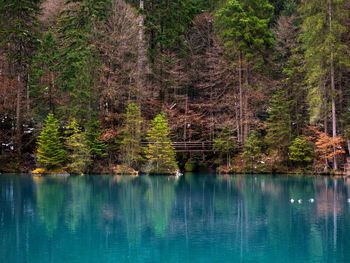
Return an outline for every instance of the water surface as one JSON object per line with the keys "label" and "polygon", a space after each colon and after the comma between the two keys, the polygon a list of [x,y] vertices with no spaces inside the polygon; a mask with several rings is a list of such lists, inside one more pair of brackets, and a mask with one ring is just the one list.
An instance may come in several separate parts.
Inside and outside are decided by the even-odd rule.
{"label": "water surface", "polygon": [[[350,205],[347,201],[350,196],[350,180],[309,177],[269,176],[264,175],[250,176],[211,176],[187,174],[179,179],[171,177],[128,177],[98,176],[33,178],[27,175],[0,175],[0,262],[20,263],[131,262],[167,263],[206,262],[270,262],[350,262]],[[304,200],[301,204],[289,202],[291,198]],[[314,204],[307,201],[311,198],[315,198]]]}

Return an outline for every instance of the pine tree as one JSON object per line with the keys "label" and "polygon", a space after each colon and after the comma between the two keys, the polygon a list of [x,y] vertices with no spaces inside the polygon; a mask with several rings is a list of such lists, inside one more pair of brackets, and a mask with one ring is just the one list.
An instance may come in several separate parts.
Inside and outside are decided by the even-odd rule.
{"label": "pine tree", "polygon": [[[220,157],[220,159],[225,159],[227,167],[228,166],[232,165],[230,163],[231,156],[236,149],[237,149],[237,145],[236,138],[234,137],[232,129],[229,128],[231,127],[225,126],[223,128],[214,140],[214,151],[218,153]],[[224,156],[225,158],[222,157]]]}
{"label": "pine tree", "polygon": [[92,120],[88,125],[86,133],[85,133],[87,145],[88,145],[90,150],[91,156],[94,159],[99,159],[107,156],[107,145],[101,140],[101,136],[102,134],[99,122],[100,121]]}
{"label": "pine tree", "polygon": [[[330,103],[332,126],[332,136],[335,140],[337,136],[337,117],[336,113],[337,81],[337,74],[336,70],[350,68],[350,57],[348,54],[349,47],[346,42],[346,36],[349,30],[346,24],[350,14],[347,10],[348,1],[342,0],[335,1],[329,0],[311,0],[302,2],[300,10],[303,18],[301,38],[303,42],[303,47],[305,51],[306,71],[306,80],[309,90],[309,101],[311,116],[311,122],[316,123],[323,116],[326,124],[328,117],[328,107],[322,107]],[[337,171],[337,164],[336,155],[334,155],[333,168]]]}
{"label": "pine tree", "polygon": [[297,6],[294,0],[285,1],[284,9],[282,11],[282,15],[278,18],[276,26],[274,31],[275,35],[275,50],[274,54],[275,62],[279,68],[277,77],[280,78],[281,84],[278,88],[285,90],[285,100],[289,102],[290,114],[290,122],[292,123],[293,127],[291,131],[293,136],[297,136],[301,134],[302,129],[306,126],[309,120],[307,105],[307,90],[304,79],[305,74],[303,50],[302,50],[300,41],[297,36],[300,32],[300,20],[297,16]]}
{"label": "pine tree", "polygon": [[49,114],[46,119],[44,125],[43,129],[41,133],[38,138],[38,142],[37,157],[38,163],[45,168],[50,169],[62,167],[66,160],[66,152],[64,149],[59,130],[59,121],[55,118],[53,114]]}
{"label": "pine tree", "polygon": [[262,51],[267,47],[271,46],[273,42],[273,35],[269,27],[269,25],[273,15],[273,6],[266,0],[257,1],[247,0],[229,0],[216,12],[216,23],[219,30],[219,34],[227,47],[232,47],[236,46],[243,56],[250,59],[255,55]]}
{"label": "pine tree", "polygon": [[301,165],[305,165],[309,164],[313,161],[314,155],[314,151],[312,143],[309,142],[306,136],[301,135],[295,138],[289,148],[290,158],[288,158],[292,161]]}
{"label": "pine tree", "polygon": [[121,152],[123,163],[130,167],[135,168],[138,166],[141,159],[141,155],[142,151],[141,146],[141,129],[143,121],[140,108],[136,103],[130,103],[127,107],[123,135]]}
{"label": "pine tree", "polygon": [[31,61],[30,78],[30,94],[34,115],[36,119],[41,120],[47,116],[48,112],[54,112],[57,107],[59,97],[58,88],[55,82],[57,75],[58,46],[55,34],[49,31],[43,35],[38,50]]}
{"label": "pine tree", "polygon": [[229,52],[235,59],[237,63],[239,90],[239,136],[238,141],[244,143],[249,131],[247,111],[248,111],[247,95],[250,84],[249,81],[252,70],[249,65],[254,61],[254,68],[260,68],[263,61],[263,55],[268,47],[272,46],[273,40],[273,34],[269,27],[273,14],[273,7],[268,0],[253,1],[251,0],[228,0],[216,13],[216,28],[224,45]]}
{"label": "pine tree", "polygon": [[[69,8],[64,9],[60,17],[58,35],[60,42],[59,56],[61,59],[58,64],[59,73],[57,82],[61,89],[66,92],[65,103],[59,108],[60,114],[76,118],[83,123],[90,121],[93,114],[93,110],[98,106],[95,87],[95,83],[97,79],[100,61],[96,47],[92,42],[93,37],[94,25],[99,22],[104,21],[108,16],[111,4],[111,0],[66,0],[66,4]],[[74,2],[74,8],[70,7]]]}
{"label": "pine tree", "polygon": [[262,143],[261,139],[259,135],[256,131],[252,131],[249,135],[243,149],[243,153],[242,155],[248,165],[249,169],[253,170],[254,169],[256,164],[262,153]]}
{"label": "pine tree", "polygon": [[[38,34],[38,25],[37,16],[40,11],[41,0],[0,0],[0,46],[2,58],[1,57],[2,63],[6,61],[11,69],[10,72],[11,77],[17,80],[16,87],[16,110],[14,118],[16,123],[16,133],[15,137],[17,153],[20,155],[22,150],[22,146],[23,124],[27,120],[23,117],[30,113],[29,112],[30,104],[29,97],[24,95],[28,93],[28,87],[27,83],[28,75],[28,70],[31,56],[37,44]],[[3,62],[3,55],[5,60]]]}
{"label": "pine tree", "polygon": [[145,151],[146,157],[153,167],[150,172],[153,173],[160,173],[171,174],[175,173],[178,168],[176,161],[176,155],[175,150],[172,145],[170,138],[170,130],[166,119],[164,113],[160,113],[154,118],[151,123],[151,128],[148,130],[147,135],[148,144]]}
{"label": "pine tree", "polygon": [[86,170],[88,166],[91,162],[91,155],[90,150],[87,143],[85,135],[81,130],[76,120],[74,118],[69,124],[65,133],[67,136],[65,144],[68,151],[68,162],[67,167],[69,172],[77,174],[83,174]]}
{"label": "pine tree", "polygon": [[288,149],[291,139],[291,130],[290,113],[289,102],[287,98],[286,94],[284,90],[278,90],[272,97],[268,111],[269,116],[266,123],[267,129],[267,133],[266,140],[272,150],[276,150],[282,157],[286,157]]}

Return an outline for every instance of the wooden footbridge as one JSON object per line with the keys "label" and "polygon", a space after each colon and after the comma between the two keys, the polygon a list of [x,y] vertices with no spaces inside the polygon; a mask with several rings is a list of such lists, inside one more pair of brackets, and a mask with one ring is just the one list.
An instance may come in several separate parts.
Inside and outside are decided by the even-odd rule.
{"label": "wooden footbridge", "polygon": [[[181,153],[195,153],[214,152],[213,147],[214,143],[211,141],[184,141],[180,142],[173,142],[172,144],[176,152]],[[142,142],[142,146],[146,146],[149,144],[157,144],[154,142]]]}

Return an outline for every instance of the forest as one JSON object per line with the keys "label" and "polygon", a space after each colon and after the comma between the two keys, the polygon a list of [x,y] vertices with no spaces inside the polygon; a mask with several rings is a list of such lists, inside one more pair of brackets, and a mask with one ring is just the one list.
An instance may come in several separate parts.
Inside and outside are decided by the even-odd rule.
{"label": "forest", "polygon": [[[350,146],[350,2],[346,0],[89,0],[0,0],[0,172],[68,172],[73,174],[94,173],[138,173],[174,174],[179,171],[198,171],[209,170],[224,173],[291,173],[350,174],[350,160],[347,156]],[[205,149],[180,151],[175,145],[208,145]]]}

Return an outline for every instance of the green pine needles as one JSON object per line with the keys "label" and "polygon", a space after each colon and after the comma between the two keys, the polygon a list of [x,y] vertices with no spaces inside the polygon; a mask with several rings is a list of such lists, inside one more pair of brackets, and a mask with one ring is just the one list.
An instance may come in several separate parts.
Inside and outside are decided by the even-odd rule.
{"label": "green pine needles", "polygon": [[124,164],[132,168],[138,168],[141,158],[142,149],[141,146],[141,129],[143,121],[140,108],[136,103],[130,103],[127,107],[124,127],[123,131],[123,135],[121,151],[121,158]]}
{"label": "green pine needles", "polygon": [[67,167],[69,172],[76,174],[83,174],[86,170],[91,161],[91,155],[89,147],[86,140],[85,134],[80,129],[77,121],[74,118],[68,125],[66,133],[68,136],[65,143],[67,149],[69,153],[68,159],[68,163]]}
{"label": "green pine needles", "polygon": [[148,130],[147,135],[148,144],[145,151],[146,157],[151,164],[150,173],[165,174],[174,174],[178,170],[178,166],[176,160],[176,155],[175,150],[172,145],[170,138],[170,131],[169,126],[164,113],[160,113],[152,120],[151,124],[151,128]]}
{"label": "green pine needles", "polygon": [[59,130],[59,121],[55,118],[53,114],[49,114],[45,120],[43,129],[38,139],[37,159],[39,164],[45,168],[48,169],[60,168],[65,163],[67,155],[63,145]]}
{"label": "green pine needles", "polygon": [[98,129],[98,124],[94,123],[93,125],[96,129],[93,133],[91,125],[87,132],[83,132],[76,119],[72,119],[65,129],[65,138],[62,139],[59,125],[59,121],[55,118],[53,114],[49,114],[45,121],[43,129],[38,139],[37,159],[39,165],[49,171],[57,169],[63,169],[72,174],[82,174],[86,172],[93,159],[103,158],[106,154],[106,145],[99,139],[100,133]]}
{"label": "green pine needles", "polygon": [[231,166],[231,157],[235,151],[238,147],[237,142],[232,130],[229,126],[224,126],[220,132],[214,140],[214,150],[219,154],[220,160],[221,161],[225,160],[226,158],[226,164],[227,166]]}
{"label": "green pine needles", "polygon": [[108,156],[107,151],[107,146],[105,142],[104,142],[100,139],[102,134],[101,128],[98,120],[92,120],[88,125],[87,131],[86,131],[85,135],[87,142],[88,145],[90,149],[91,155],[94,159],[101,159],[107,156]]}

